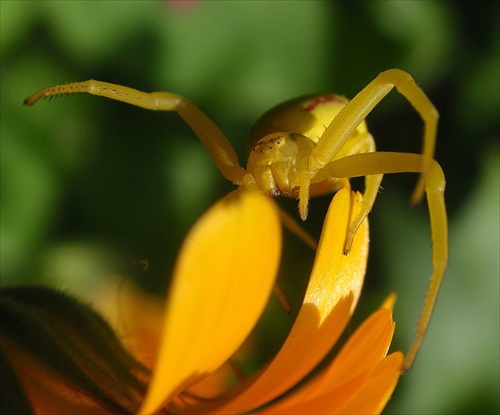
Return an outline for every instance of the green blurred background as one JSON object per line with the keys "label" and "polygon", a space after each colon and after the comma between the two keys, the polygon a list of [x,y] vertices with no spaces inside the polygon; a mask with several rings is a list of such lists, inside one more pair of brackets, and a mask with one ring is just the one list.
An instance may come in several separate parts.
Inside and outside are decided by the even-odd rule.
{"label": "green blurred background", "polygon": [[[127,274],[147,291],[164,294],[181,239],[198,216],[233,187],[220,174],[199,141],[175,114],[152,112],[93,96],[62,97],[28,108],[22,106],[22,100],[45,86],[93,78],[149,91],[162,90],[183,94],[206,112],[231,139],[244,165],[247,133],[255,117],[278,102],[310,92],[336,92],[351,97],[383,70],[397,66],[410,72],[434,102],[441,115],[436,157],[448,177],[446,197],[450,224],[450,265],[426,340],[414,367],[401,381],[385,413],[432,414],[499,413],[499,403],[499,26],[499,2],[416,1],[330,2],[247,2],[169,1],[155,2],[1,1],[1,284],[40,282],[63,288],[92,300],[106,285],[106,276],[123,275],[134,261],[149,260],[150,268],[145,272],[134,269]],[[357,322],[374,309],[392,289],[399,294],[394,316],[398,326],[393,348],[406,350],[411,342],[431,270],[431,247],[426,207],[410,209],[407,200],[416,178],[413,174],[387,177],[370,219],[371,245],[369,268]],[[422,122],[403,98],[393,92],[367,118],[380,150],[420,151]],[[280,283],[298,308],[314,254],[287,234]],[[264,351],[254,362],[275,351],[282,340],[270,335],[291,323],[272,299],[261,334],[260,346]],[[306,228],[318,235],[330,196],[313,201]],[[280,201],[294,215],[296,201]]]}

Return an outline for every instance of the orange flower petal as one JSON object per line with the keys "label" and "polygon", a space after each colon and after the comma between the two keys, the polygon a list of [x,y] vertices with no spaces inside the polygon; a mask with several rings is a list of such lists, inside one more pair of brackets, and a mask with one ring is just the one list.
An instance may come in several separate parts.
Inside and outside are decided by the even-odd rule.
{"label": "orange flower petal", "polygon": [[[119,302],[117,309],[118,314],[115,319],[119,322],[116,324],[118,333],[129,350],[133,353],[135,357],[149,368],[153,368],[157,358],[160,341],[161,331],[163,324],[163,317],[165,305],[163,301],[157,296],[150,295],[138,289],[131,284],[125,283],[120,287]],[[115,305],[117,304],[115,297],[112,297]]]}
{"label": "orange flower petal", "polygon": [[400,352],[395,352],[382,360],[374,369],[365,385],[352,397],[348,403],[337,410],[338,414],[377,414],[382,412],[391,396],[397,384],[401,371],[404,359],[404,355]]}
{"label": "orange flower petal", "polygon": [[[45,365],[14,343],[7,340],[2,346],[6,346],[6,356],[10,364],[14,367],[27,399],[29,399],[31,407],[22,407],[18,401],[15,406],[16,412],[23,413],[51,414],[55,415],[78,414],[102,414],[104,410],[100,404],[92,400],[83,392],[73,385],[67,383],[59,376],[52,371],[48,370]],[[6,384],[2,383],[2,393],[11,392]],[[2,358],[2,372],[8,368],[3,366],[4,362]],[[1,397],[5,399],[6,394]],[[8,403],[5,407],[9,408]]]}
{"label": "orange flower petal", "polygon": [[330,397],[329,407],[333,408],[334,404],[338,406],[345,402],[363,386],[372,368],[380,362],[386,355],[394,330],[394,325],[390,309],[382,308],[371,315],[356,331],[350,338],[335,359],[322,373],[317,375],[302,387],[270,407],[267,407],[263,413],[300,413],[303,407],[307,407],[307,403],[326,394]]}
{"label": "orange flower petal", "polygon": [[305,388],[295,392],[276,403],[267,407],[259,412],[259,415],[269,414],[278,415],[282,414],[331,413],[336,413],[338,407],[345,404],[353,396],[360,390],[370,375],[369,370],[334,389],[326,393],[310,399],[311,393],[318,382],[322,380],[316,378],[309,382]]}
{"label": "orange flower petal", "polygon": [[372,369],[350,380],[337,389],[305,402],[300,403],[293,406],[285,407],[273,406],[264,411],[258,413],[265,414],[343,414],[377,414],[381,412],[390,398],[399,378],[404,358],[402,353],[396,352],[383,359]]}
{"label": "orange flower petal", "polygon": [[349,221],[360,209],[361,195],[351,194],[349,190],[343,189],[334,196],[326,217],[312,274],[303,305],[288,337],[280,352],[265,370],[257,376],[232,400],[226,398],[190,409],[190,413],[213,411],[220,413],[236,413],[245,412],[262,405],[286,391],[310,372],[332,347],[344,329],[359,295],[365,272],[368,247],[368,227],[366,219],[356,234],[352,248],[348,255],[343,255],[343,247]]}
{"label": "orange flower petal", "polygon": [[185,241],[178,259],[166,308],[162,341],[157,363],[141,413],[153,413],[175,395],[216,369],[236,350],[252,329],[262,312],[272,290],[279,262],[281,247],[281,231],[277,209],[273,201],[257,192],[235,191],[211,208],[194,226]]}
{"label": "orange flower petal", "polygon": [[[322,385],[322,389],[328,390],[334,385],[346,382],[372,367],[386,356],[394,331],[395,325],[392,321],[390,310],[384,308],[377,311],[369,317],[349,339],[336,358],[326,374],[328,381]],[[321,393],[321,390],[317,390],[316,394]]]}

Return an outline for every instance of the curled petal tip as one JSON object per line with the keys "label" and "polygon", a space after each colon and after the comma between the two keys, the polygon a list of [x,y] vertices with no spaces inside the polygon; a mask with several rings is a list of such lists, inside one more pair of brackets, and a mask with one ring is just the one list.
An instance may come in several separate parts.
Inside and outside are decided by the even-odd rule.
{"label": "curled petal tip", "polygon": [[397,296],[395,292],[391,292],[386,298],[382,304],[381,304],[380,308],[384,308],[388,309],[392,311],[394,307]]}

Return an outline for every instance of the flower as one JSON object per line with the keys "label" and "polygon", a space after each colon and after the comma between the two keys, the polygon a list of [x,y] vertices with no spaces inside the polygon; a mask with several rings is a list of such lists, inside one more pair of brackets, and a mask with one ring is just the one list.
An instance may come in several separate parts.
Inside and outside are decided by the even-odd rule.
{"label": "flower", "polygon": [[[334,359],[308,380],[302,381],[325,357],[335,344],[349,321],[359,297],[365,272],[368,247],[368,225],[366,220],[356,234],[352,248],[348,255],[342,254],[349,219],[359,211],[361,195],[344,188],[335,195],[327,213],[308,287],[301,307],[288,337],[274,359],[256,373],[233,386],[228,384],[228,361],[251,332],[263,311],[274,285],[281,253],[281,231],[279,210],[273,200],[257,192],[237,189],[212,207],[194,226],[186,238],[178,258],[161,325],[161,337],[157,350],[148,350],[152,372],[146,379],[147,390],[135,404],[120,403],[129,411],[147,414],[163,411],[170,413],[240,413],[257,410],[263,413],[380,413],[398,382],[404,355],[399,352],[387,355],[394,329],[391,312],[393,300],[392,296],[357,329]],[[146,307],[140,307],[143,311],[124,315],[129,341],[138,356],[144,357],[143,341],[152,330],[144,330],[144,319],[151,321]],[[292,392],[284,394],[297,385]]]}

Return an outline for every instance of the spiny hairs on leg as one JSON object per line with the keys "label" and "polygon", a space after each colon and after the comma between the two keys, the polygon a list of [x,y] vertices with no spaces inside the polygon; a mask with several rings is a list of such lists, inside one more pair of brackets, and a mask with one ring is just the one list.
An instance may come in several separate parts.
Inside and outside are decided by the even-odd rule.
{"label": "spiny hairs on leg", "polygon": [[[78,83],[71,83],[62,85],[58,85],[50,87],[45,88],[24,100],[23,104],[27,106],[33,106],[36,102],[42,98],[48,98],[49,100],[57,96],[79,93],[83,93],[88,92],[89,89],[86,83],[76,82]],[[82,84],[86,86],[82,87]]]}

